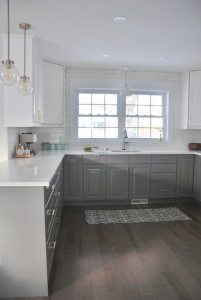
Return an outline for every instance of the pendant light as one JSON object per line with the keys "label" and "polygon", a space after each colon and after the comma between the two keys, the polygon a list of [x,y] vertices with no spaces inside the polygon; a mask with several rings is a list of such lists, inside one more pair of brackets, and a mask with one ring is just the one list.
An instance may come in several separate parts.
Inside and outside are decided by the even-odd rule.
{"label": "pendant light", "polygon": [[18,71],[14,65],[14,61],[10,59],[10,5],[9,0],[7,0],[7,44],[7,59],[2,61],[0,68],[0,82],[5,85],[8,86],[12,85],[16,83],[19,76],[19,75]]}
{"label": "pendant light", "polygon": [[120,93],[122,97],[130,96],[132,95],[132,91],[130,90],[129,89],[127,85],[127,78],[128,68],[129,70],[128,66],[124,66],[126,67],[123,67],[123,69],[125,76],[125,82],[124,87],[121,91],[121,93]]}
{"label": "pendant light", "polygon": [[31,27],[31,25],[26,23],[20,23],[19,26],[20,29],[24,30],[24,71],[23,76],[20,77],[18,81],[17,85],[19,92],[23,95],[28,95],[32,93],[33,88],[29,77],[27,76],[26,75],[26,31],[30,29]]}

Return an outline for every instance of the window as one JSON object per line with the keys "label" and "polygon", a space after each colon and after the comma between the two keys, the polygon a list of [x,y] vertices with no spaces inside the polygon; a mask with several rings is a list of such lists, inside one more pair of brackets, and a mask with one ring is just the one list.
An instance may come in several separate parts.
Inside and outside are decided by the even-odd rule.
{"label": "window", "polygon": [[127,128],[128,138],[142,140],[142,139],[151,140],[163,138],[163,139],[167,139],[167,116],[168,112],[167,97],[167,93],[163,92],[149,91],[133,91],[133,94],[125,99],[120,98],[118,92],[110,91],[101,91],[99,92],[95,90],[80,90],[78,93],[78,139],[101,139],[109,138],[114,139],[121,138],[123,133],[123,129]]}
{"label": "window", "polygon": [[100,93],[96,92],[90,93],[84,93],[82,92],[78,94],[79,102],[78,130],[78,138],[118,138],[118,120],[117,109],[118,111],[117,103],[118,93]]}
{"label": "window", "polygon": [[127,130],[128,136],[129,138],[148,139],[156,139],[164,137],[165,129],[166,126],[165,105],[164,95],[156,93],[136,93],[131,96],[126,97],[126,115],[125,126]]}

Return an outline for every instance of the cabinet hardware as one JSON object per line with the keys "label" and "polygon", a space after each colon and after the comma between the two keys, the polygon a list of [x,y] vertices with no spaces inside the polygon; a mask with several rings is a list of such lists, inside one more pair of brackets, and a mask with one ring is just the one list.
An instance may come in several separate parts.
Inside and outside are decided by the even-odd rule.
{"label": "cabinet hardware", "polygon": [[55,211],[55,209],[51,210],[52,209],[48,209],[46,213],[46,214],[50,216],[51,214],[51,216],[54,215]]}
{"label": "cabinet hardware", "polygon": [[58,223],[60,223],[61,219],[62,218],[57,218],[56,221]]}
{"label": "cabinet hardware", "polygon": [[90,174],[98,174],[99,172],[99,170],[93,170],[95,171],[90,171]]}
{"label": "cabinet hardware", "polygon": [[57,176],[60,176],[61,172],[59,170],[57,173]]}
{"label": "cabinet hardware", "polygon": [[52,188],[53,191],[55,189],[55,185],[53,183]]}
{"label": "cabinet hardware", "polygon": [[55,192],[54,195],[55,196],[59,197],[60,196],[60,192]]}
{"label": "cabinet hardware", "polygon": [[51,249],[55,249],[56,245],[56,241],[52,242],[51,241],[48,245],[48,248]]}
{"label": "cabinet hardware", "polygon": [[161,189],[160,192],[169,192],[169,190],[163,189]]}

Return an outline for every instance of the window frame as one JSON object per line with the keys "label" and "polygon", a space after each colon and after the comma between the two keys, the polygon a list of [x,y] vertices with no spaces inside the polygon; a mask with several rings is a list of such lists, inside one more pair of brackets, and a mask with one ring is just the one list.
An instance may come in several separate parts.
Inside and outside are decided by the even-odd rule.
{"label": "window frame", "polygon": [[[104,89],[100,88],[99,89],[95,88],[76,88],[76,122],[74,123],[75,127],[72,132],[74,132],[74,139],[79,143],[86,143],[84,142],[90,143],[94,142],[94,144],[101,143],[99,144],[107,143],[109,144],[110,142],[120,144],[118,143],[122,141],[123,131],[126,126],[126,98],[121,97],[120,90],[116,89],[108,88]],[[96,93],[109,94],[117,94],[117,107],[118,127],[118,138],[78,138],[78,128],[79,108],[79,93],[88,93],[92,94]],[[162,90],[148,89],[131,89],[132,93],[135,94],[152,95],[150,94],[158,95],[162,95],[163,99],[163,104],[162,106],[164,119],[164,135],[162,141],[163,143],[167,143],[171,142],[170,139],[169,113],[169,91]],[[159,138],[128,138],[129,143],[144,144],[153,144],[159,142]]]}
{"label": "window frame", "polygon": [[[163,136],[162,140],[167,142],[169,137],[168,135],[169,133],[168,123],[169,115],[169,105],[168,101],[169,95],[168,97],[168,92],[164,91],[156,90],[131,90],[133,96],[134,95],[157,95],[161,95],[162,97],[162,115],[164,127]],[[136,141],[153,142],[159,140],[159,138],[128,138],[128,140],[132,141]],[[126,98],[124,99],[125,103],[125,107],[124,120],[123,124],[125,125],[125,129],[126,127],[126,117],[129,117],[129,115],[126,115]],[[130,117],[133,117],[135,115],[130,115]],[[140,115],[137,116],[140,117]],[[136,127],[139,128],[141,127]]]}

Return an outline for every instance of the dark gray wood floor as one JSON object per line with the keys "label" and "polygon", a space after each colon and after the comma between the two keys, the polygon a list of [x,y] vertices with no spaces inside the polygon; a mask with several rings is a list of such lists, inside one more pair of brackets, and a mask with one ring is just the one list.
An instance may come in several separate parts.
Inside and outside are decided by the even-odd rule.
{"label": "dark gray wood floor", "polygon": [[[201,299],[201,207],[190,204],[176,205],[192,218],[192,221],[178,222],[149,223],[133,224],[87,225],[85,221],[84,209],[78,207],[64,208],[62,220],[50,284],[50,295],[47,299],[56,300],[110,300],[179,300]],[[34,298],[38,300],[43,298]]]}

